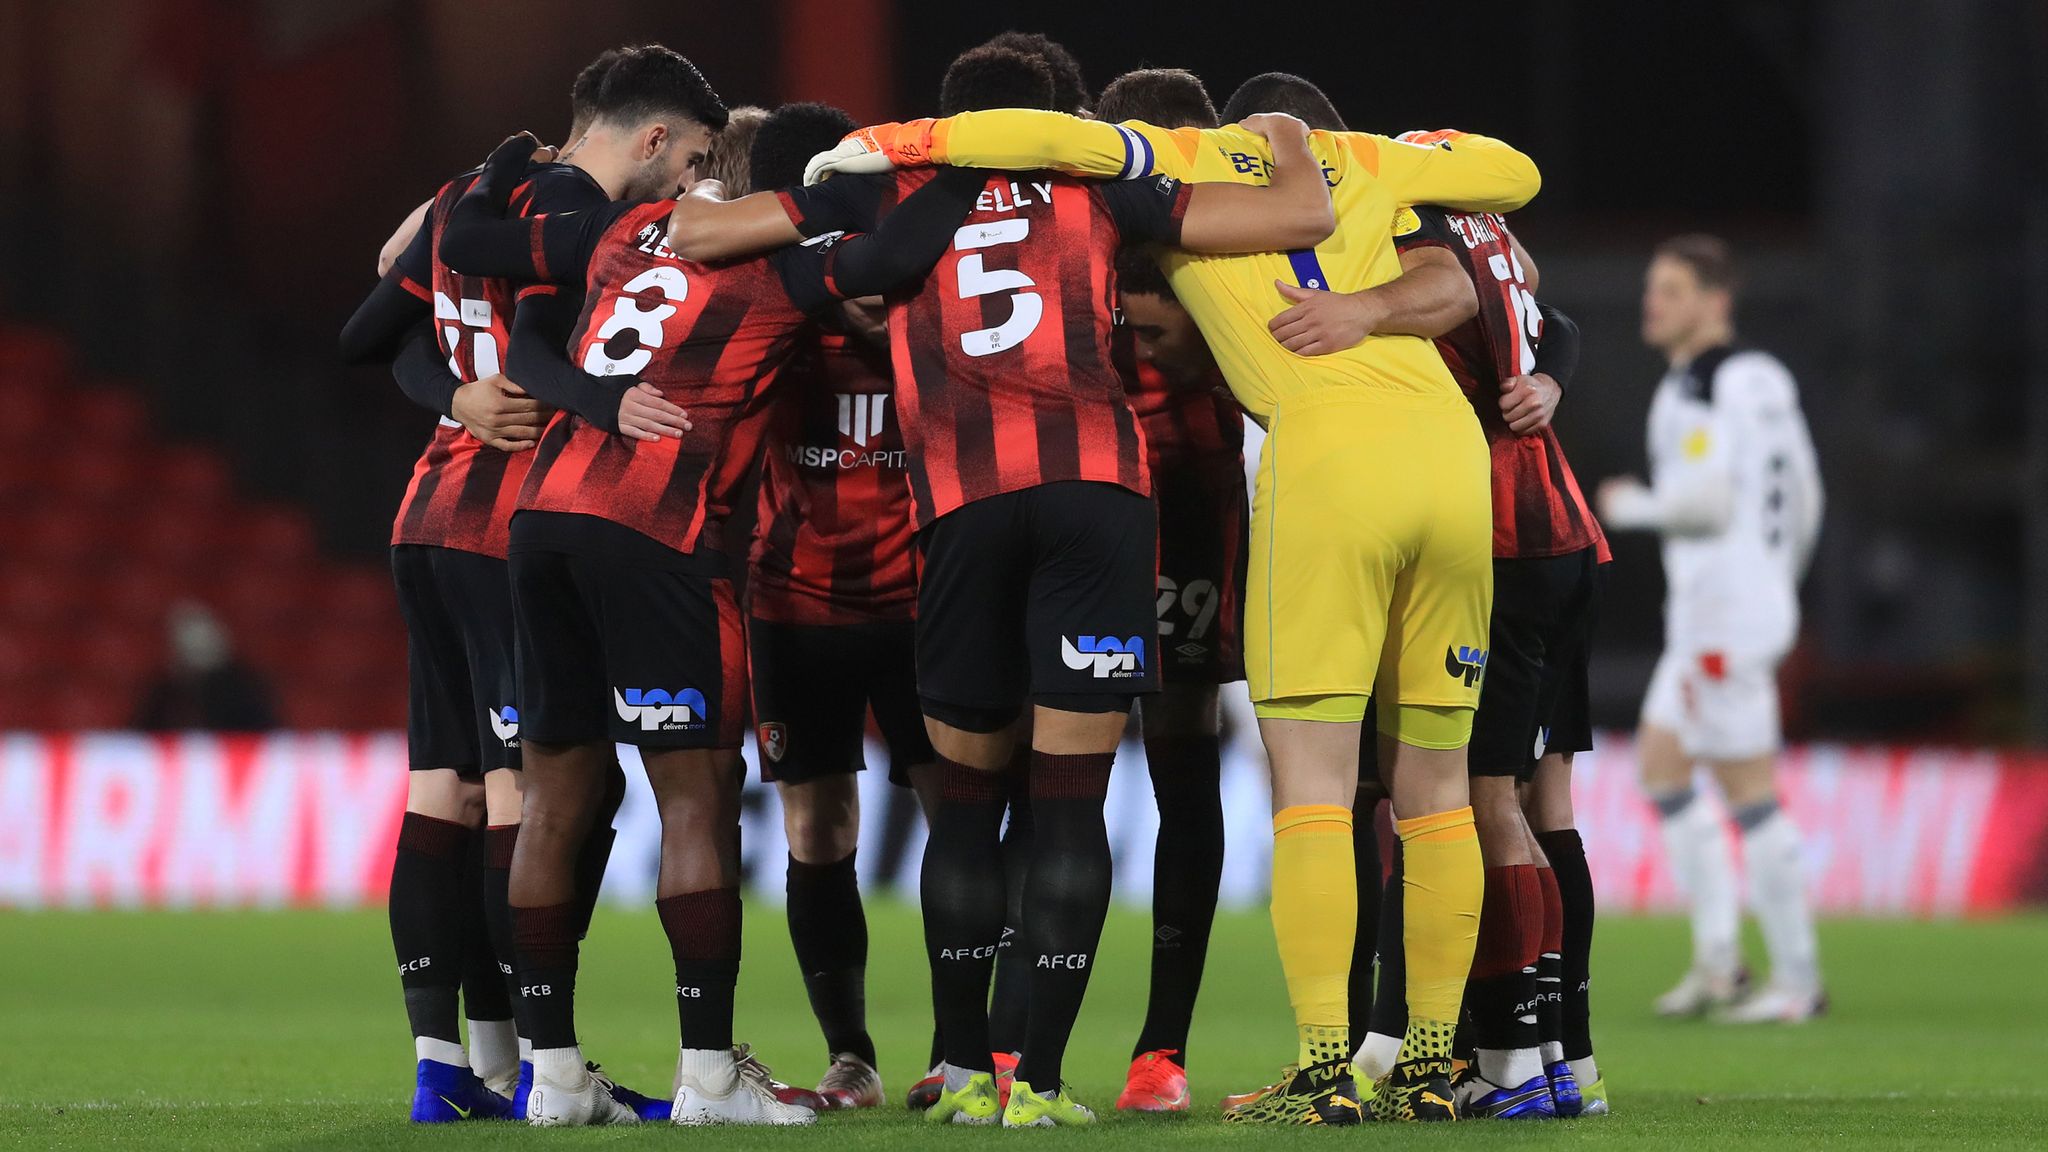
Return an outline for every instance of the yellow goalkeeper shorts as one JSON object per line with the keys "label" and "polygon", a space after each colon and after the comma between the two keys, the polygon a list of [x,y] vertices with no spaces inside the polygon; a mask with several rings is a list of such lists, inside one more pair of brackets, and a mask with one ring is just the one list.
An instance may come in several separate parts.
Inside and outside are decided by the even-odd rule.
{"label": "yellow goalkeeper shorts", "polygon": [[1490,453],[1476,417],[1463,397],[1393,395],[1377,390],[1335,389],[1281,402],[1269,418],[1255,485],[1246,605],[1247,676],[1254,703],[1379,694],[1383,706],[1475,709],[1486,662],[1492,589]]}

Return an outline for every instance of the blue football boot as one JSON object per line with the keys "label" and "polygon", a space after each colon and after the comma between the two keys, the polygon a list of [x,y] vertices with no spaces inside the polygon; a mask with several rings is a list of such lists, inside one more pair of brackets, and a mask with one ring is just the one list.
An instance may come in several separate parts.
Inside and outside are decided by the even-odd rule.
{"label": "blue football boot", "polygon": [[419,1060],[416,1069],[416,1086],[410,1116],[413,1123],[442,1123],[472,1120],[502,1120],[517,1118],[510,1102],[487,1087],[468,1067],[447,1064],[432,1060]]}
{"label": "blue football boot", "polygon": [[673,1100],[652,1098],[621,1085],[604,1074],[598,1064],[592,1062],[586,1064],[588,1071],[606,1090],[612,1098],[632,1111],[644,1122],[668,1123],[672,1119]]}
{"label": "blue football boot", "polygon": [[1584,1098],[1568,1061],[1556,1061],[1546,1066],[1545,1071],[1549,1083],[1555,1115],[1561,1118],[1577,1117],[1584,1109]]}
{"label": "blue football boot", "polygon": [[1493,1118],[1507,1120],[1553,1119],[1557,1116],[1548,1078],[1540,1074],[1513,1088],[1503,1088],[1481,1077],[1473,1065],[1459,1072],[1452,1082],[1458,1116],[1467,1119]]}

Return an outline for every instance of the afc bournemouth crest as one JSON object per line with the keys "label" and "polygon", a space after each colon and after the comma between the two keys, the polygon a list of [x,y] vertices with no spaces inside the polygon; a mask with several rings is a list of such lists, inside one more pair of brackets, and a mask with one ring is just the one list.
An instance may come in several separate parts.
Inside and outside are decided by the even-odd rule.
{"label": "afc bournemouth crest", "polygon": [[785,725],[779,722],[760,723],[758,730],[758,742],[762,753],[770,763],[780,763],[786,754],[787,746],[787,734]]}

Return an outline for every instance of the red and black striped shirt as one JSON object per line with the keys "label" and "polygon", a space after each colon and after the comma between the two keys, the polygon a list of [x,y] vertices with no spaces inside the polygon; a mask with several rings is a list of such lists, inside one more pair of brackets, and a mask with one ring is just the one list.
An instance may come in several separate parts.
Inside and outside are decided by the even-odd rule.
{"label": "red and black striped shirt", "polygon": [[[975,500],[1057,481],[1099,481],[1150,494],[1143,440],[1111,351],[1117,295],[1114,256],[1121,243],[1177,242],[1189,190],[1173,179],[1103,184],[1050,173],[992,172],[950,247],[923,281],[890,294],[890,326],[898,399],[917,521],[920,526]],[[871,178],[842,178],[781,194],[791,218],[805,235],[871,228],[939,170],[913,169]]]}
{"label": "red and black striped shirt", "polygon": [[1420,225],[1395,239],[1400,250],[1431,246],[1443,247],[1459,257],[1476,288],[1479,308],[1476,317],[1436,341],[1439,352],[1476,410],[1491,449],[1495,557],[1510,558],[1559,556],[1598,546],[1605,556],[1605,536],[1586,502],[1553,428],[1547,427],[1529,436],[1515,436],[1506,426],[1499,409],[1500,384],[1510,377],[1532,373],[1542,324],[1504,220],[1497,214],[1450,213],[1419,205],[1413,209]]}
{"label": "red and black striped shirt", "polygon": [[690,430],[648,442],[609,432],[573,410],[560,411],[543,432],[517,508],[601,518],[624,526],[679,554],[720,551],[722,529],[767,430],[770,394],[810,312],[838,306],[842,295],[878,294],[929,269],[968,210],[980,179],[962,174],[943,178],[905,204],[874,236],[824,238],[750,260],[713,264],[683,260],[667,245],[666,225],[675,205],[670,200],[612,205],[594,211],[505,219],[500,167],[515,155],[507,144],[488,162],[484,178],[457,204],[440,252],[478,273],[532,275],[585,285],[585,305],[568,340],[568,363],[541,332],[523,326],[515,338],[539,371],[552,358],[562,372],[612,393],[591,401],[614,413],[626,389],[645,383],[688,412]]}
{"label": "red and black striped shirt", "polygon": [[558,413],[543,433],[518,508],[595,516],[619,523],[682,553],[721,546],[719,532],[766,432],[771,390],[806,315],[792,302],[769,258],[710,266],[682,260],[666,246],[665,228],[672,201],[625,206],[599,233],[586,264],[586,304],[569,344],[570,361],[594,376],[632,375],[661,389],[667,398],[687,410],[693,428],[678,439],[643,441],[609,433],[570,412]]}
{"label": "red and black striped shirt", "polygon": [[759,497],[757,528],[751,556],[750,612],[761,619],[793,624],[838,625],[912,618],[916,606],[916,577],[911,560],[912,519],[900,422],[894,404],[891,366],[886,352],[836,325],[806,334],[785,369],[782,401],[769,434]]}
{"label": "red and black striped shirt", "polygon": [[1217,370],[1204,385],[1174,385],[1150,362],[1140,361],[1135,366],[1129,398],[1143,432],[1152,474],[1184,470],[1212,470],[1241,483],[1243,474],[1244,413]]}
{"label": "red and black striped shirt", "polygon": [[[533,454],[505,453],[484,445],[455,420],[443,416],[418,461],[394,521],[391,543],[433,545],[504,558],[507,551],[510,517]],[[471,171],[441,187],[418,233],[395,263],[401,285],[432,307],[437,341],[453,374],[466,384],[499,373],[509,346],[515,302],[529,293],[558,291],[556,286],[458,274],[435,255],[451,208],[478,176]],[[609,200],[594,180],[574,166],[553,164],[536,167],[513,193],[510,207],[521,216],[602,207]]]}

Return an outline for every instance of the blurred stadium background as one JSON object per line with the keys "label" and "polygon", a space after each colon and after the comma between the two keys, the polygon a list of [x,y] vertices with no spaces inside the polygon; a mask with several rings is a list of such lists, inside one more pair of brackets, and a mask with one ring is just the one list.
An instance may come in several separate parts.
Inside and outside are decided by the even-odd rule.
{"label": "blurred stadium background", "polygon": [[[1544,296],[1580,321],[1586,359],[1558,422],[1583,482],[1643,469],[1643,420],[1662,362],[1636,338],[1641,275],[1652,244],[1675,231],[1715,231],[1733,240],[1747,275],[1740,330],[1795,371],[1826,474],[1829,520],[1806,592],[1806,631],[1785,675],[1788,806],[1809,836],[1809,872],[1823,913],[1952,917],[2048,900],[2048,544],[2048,5],[2028,0],[1741,0],[1663,6],[1622,1],[1255,5],[1227,22],[1187,3],[1049,3],[1002,9],[915,0],[774,0],[686,5],[626,0],[0,0],[0,665],[0,908],[379,904],[404,796],[404,644],[384,556],[390,518],[432,419],[406,403],[385,373],[337,366],[335,333],[372,281],[375,249],[407,210],[517,127],[560,136],[570,77],[604,46],[658,39],[695,58],[731,104],[831,100],[865,121],[925,114],[953,53],[1009,26],[1044,31],[1075,49],[1093,86],[1141,64],[1191,67],[1220,99],[1250,73],[1285,68],[1321,82],[1356,127],[1468,127],[1514,141],[1543,165],[1546,189],[1516,227],[1543,264]],[[1594,668],[1597,718],[1616,734],[1582,764],[1581,814],[1605,910],[1657,910],[1673,899],[1652,816],[1636,791],[1626,735],[1660,642],[1661,577],[1653,540],[1622,536]],[[1227,903],[1254,908],[1264,895],[1268,837],[1257,744],[1240,730],[1229,767]],[[862,868],[877,886],[914,883],[917,821],[871,777]],[[1122,897],[1147,891],[1153,814],[1143,772],[1123,770],[1111,805]],[[607,893],[636,907],[650,899],[655,827],[644,790],[629,800]],[[156,917],[81,929],[5,914],[80,955],[174,937]],[[771,798],[749,797],[749,866],[778,891],[782,831]],[[387,957],[364,916],[354,951]]]}

